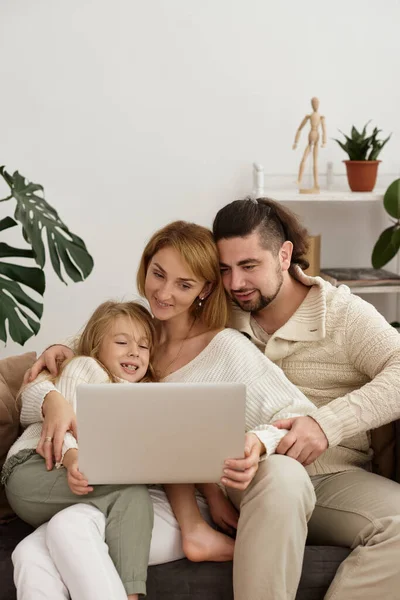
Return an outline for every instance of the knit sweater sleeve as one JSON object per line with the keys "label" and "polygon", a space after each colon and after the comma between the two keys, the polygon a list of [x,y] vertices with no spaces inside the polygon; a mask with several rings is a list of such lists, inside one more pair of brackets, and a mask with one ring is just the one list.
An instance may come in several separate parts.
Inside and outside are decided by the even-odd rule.
{"label": "knit sweater sleeve", "polygon": [[40,375],[38,378],[24,388],[21,394],[21,405],[20,421],[23,428],[25,428],[34,423],[37,423],[44,420],[42,409],[43,402],[47,394],[51,391],[57,390],[52,382]]}
{"label": "knit sweater sleeve", "polygon": [[282,370],[254,348],[255,352],[254,359],[263,361],[263,370],[257,378],[247,383],[246,426],[247,431],[255,433],[266,448],[267,456],[274,453],[281,439],[287,434],[287,430],[276,428],[273,424],[275,420],[308,415],[313,415],[317,410],[316,406],[304,396],[300,390],[287,379]]}
{"label": "knit sweater sleeve", "polygon": [[[52,382],[48,380],[45,374],[41,373],[33,382],[25,387],[21,395],[21,404],[22,402],[20,418],[21,425],[25,428],[31,424],[40,422],[44,420],[42,410],[42,406],[45,398],[50,391],[54,391],[57,389]],[[72,349],[73,344],[69,340],[67,345],[66,341],[59,345],[64,345]]]}
{"label": "knit sweater sleeve", "polygon": [[330,446],[336,446],[344,439],[377,427],[400,418],[400,335],[376,310],[372,305],[352,295],[348,304],[343,349],[347,351],[348,361],[360,372],[366,375],[371,381],[360,388],[335,399],[319,409],[313,417],[320,425],[327,437]]}

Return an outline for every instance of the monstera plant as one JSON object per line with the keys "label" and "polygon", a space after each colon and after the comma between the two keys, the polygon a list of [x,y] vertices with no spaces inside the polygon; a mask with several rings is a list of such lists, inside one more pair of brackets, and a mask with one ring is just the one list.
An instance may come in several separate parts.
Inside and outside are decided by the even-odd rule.
{"label": "monstera plant", "polygon": [[[82,239],[72,233],[60,218],[56,210],[45,201],[42,185],[29,182],[17,171],[12,175],[7,172],[4,167],[0,167],[0,174],[9,188],[9,195],[0,202],[14,201],[15,209],[13,217],[9,216],[0,219],[0,234],[6,230],[19,225],[22,229],[22,236],[29,247],[17,248],[0,241],[0,340],[7,342],[7,322],[9,337],[22,346],[32,336],[38,333],[44,305],[37,299],[32,298],[32,290],[40,296],[44,296],[45,286],[45,274],[44,270],[47,253],[54,270],[62,282],[67,283],[68,278],[75,282],[82,281],[88,277],[93,268],[93,260]],[[20,258],[31,259],[37,266],[26,266],[18,263]],[[18,259],[12,262],[3,259]]]}

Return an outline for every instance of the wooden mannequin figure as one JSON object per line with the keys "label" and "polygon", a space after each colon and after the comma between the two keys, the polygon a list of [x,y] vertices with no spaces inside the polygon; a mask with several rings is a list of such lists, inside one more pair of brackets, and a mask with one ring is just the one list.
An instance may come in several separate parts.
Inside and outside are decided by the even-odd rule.
{"label": "wooden mannequin figure", "polygon": [[[325,147],[326,143],[326,136],[325,117],[319,114],[318,110],[319,106],[319,102],[318,98],[314,97],[311,100],[313,112],[305,117],[297,130],[293,147],[293,149],[296,149],[300,137],[301,131],[308,121],[310,121],[311,130],[310,130],[308,138],[308,144],[304,152],[302,160],[300,164],[298,177],[299,193],[319,193],[320,190],[318,182],[318,145],[320,137],[319,130],[321,126],[322,132],[322,141],[321,148]],[[313,150],[313,178],[314,186],[310,189],[300,189],[301,182],[303,175],[306,161],[311,150]]]}

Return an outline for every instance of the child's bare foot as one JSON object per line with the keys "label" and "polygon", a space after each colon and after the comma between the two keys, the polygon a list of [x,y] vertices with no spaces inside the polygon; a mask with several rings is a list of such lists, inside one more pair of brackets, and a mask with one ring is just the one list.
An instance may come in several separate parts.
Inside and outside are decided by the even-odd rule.
{"label": "child's bare foot", "polygon": [[197,523],[191,528],[182,533],[182,543],[184,552],[186,557],[193,562],[212,561],[221,562],[233,560],[234,547],[235,543],[233,539],[226,535],[215,530],[204,521]]}

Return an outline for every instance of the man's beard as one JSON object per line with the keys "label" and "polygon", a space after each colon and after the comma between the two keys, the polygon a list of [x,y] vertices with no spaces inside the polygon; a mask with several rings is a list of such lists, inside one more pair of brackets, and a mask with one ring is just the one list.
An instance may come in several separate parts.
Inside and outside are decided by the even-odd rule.
{"label": "man's beard", "polygon": [[[240,301],[233,295],[231,295],[233,302],[239,306],[243,311],[255,313],[259,312],[268,306],[277,296],[282,286],[283,282],[283,276],[281,270],[277,271],[278,281],[276,289],[274,293],[268,296],[263,296],[260,290],[257,289],[258,295],[255,299],[247,301]],[[241,290],[234,290],[238,292]]]}

